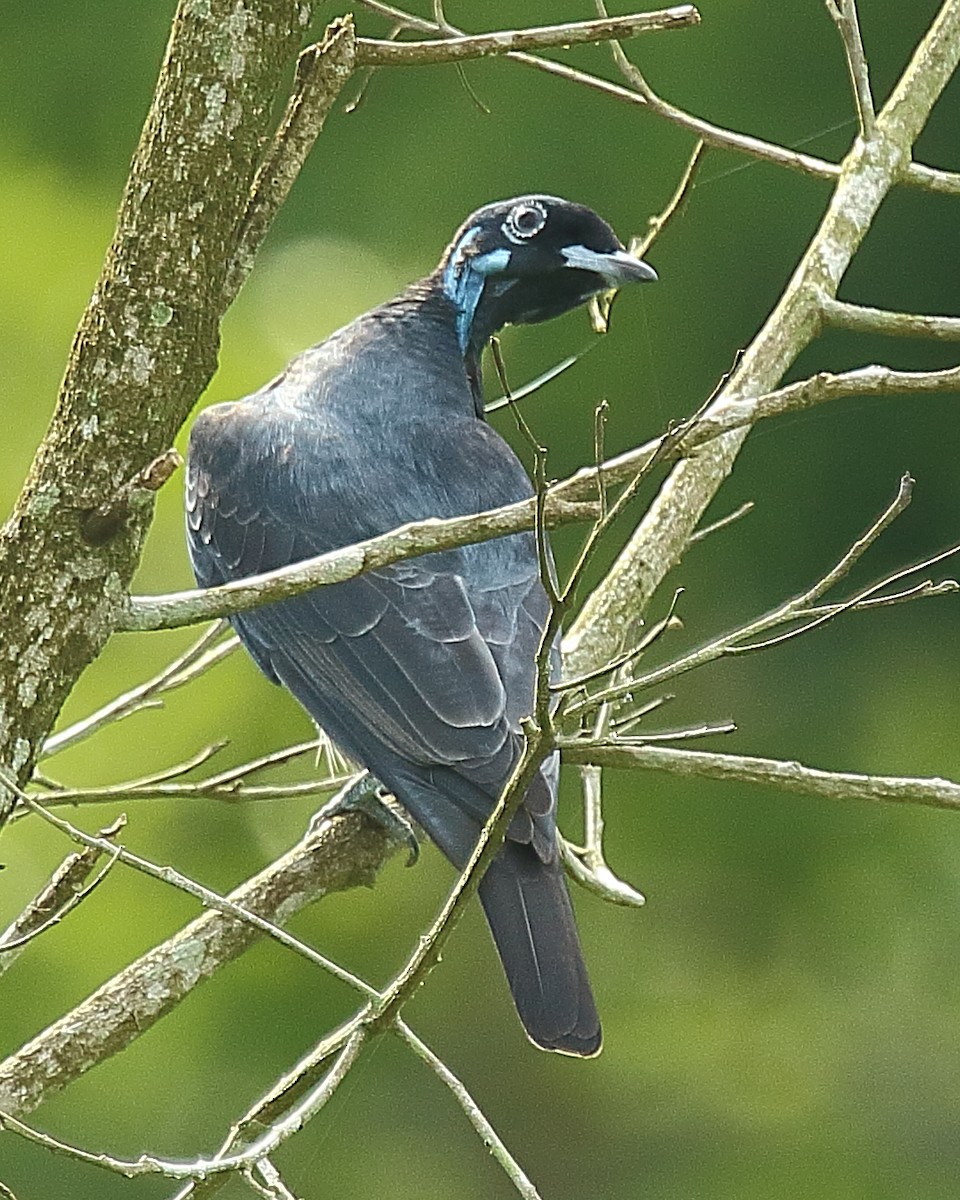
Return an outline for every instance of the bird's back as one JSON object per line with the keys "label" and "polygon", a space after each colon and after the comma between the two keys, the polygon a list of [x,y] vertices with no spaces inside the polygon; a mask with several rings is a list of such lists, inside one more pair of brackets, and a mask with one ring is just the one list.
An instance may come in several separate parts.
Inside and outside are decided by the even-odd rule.
{"label": "bird's back", "polygon": [[[188,497],[191,551],[199,581],[209,585],[269,570],[388,531],[411,520],[460,515],[529,497],[530,482],[512,450],[476,412],[476,401],[448,324],[414,293],[361,318],[299,357],[273,382],[243,401],[209,408],[194,425],[190,451]],[[456,790],[472,821],[439,843],[453,856],[464,858],[476,837],[475,828],[505,783],[520,750],[519,719],[532,711],[536,654],[547,611],[532,534],[517,535],[424,556],[234,618],[238,631],[267,675],[286,683],[320,725],[391,787],[398,773],[423,775],[417,790],[437,791],[424,777],[446,771],[445,790]],[[430,829],[430,815],[415,797],[410,808]],[[552,842],[552,826],[538,840]]]}

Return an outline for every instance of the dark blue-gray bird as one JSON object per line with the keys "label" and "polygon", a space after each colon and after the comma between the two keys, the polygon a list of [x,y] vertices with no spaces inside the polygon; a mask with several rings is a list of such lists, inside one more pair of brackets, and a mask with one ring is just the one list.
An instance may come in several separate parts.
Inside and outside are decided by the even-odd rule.
{"label": "dark blue-gray bird", "polygon": [[[489,337],[506,324],[541,322],[565,312],[610,288],[657,278],[652,268],[626,251],[608,224],[586,207],[545,195],[529,195],[481,207],[462,224],[434,272],[294,359],[278,377],[244,400],[208,407],[192,426],[187,473],[188,538],[198,584],[210,586],[281,567],[380,534],[413,520],[467,514],[527,498],[534,489],[516,454],[484,418],[480,357]],[[533,534],[525,533],[412,559],[235,616],[232,623],[266,677],[287,687],[344,753],[364,766],[413,816],[458,869],[464,865],[522,750],[521,719],[533,711],[537,648],[549,613]],[[584,1056],[599,1052],[601,1032],[558,851],[555,817],[558,761],[554,753],[538,773],[478,891],[522,1022],[531,1041],[544,1048]]]}

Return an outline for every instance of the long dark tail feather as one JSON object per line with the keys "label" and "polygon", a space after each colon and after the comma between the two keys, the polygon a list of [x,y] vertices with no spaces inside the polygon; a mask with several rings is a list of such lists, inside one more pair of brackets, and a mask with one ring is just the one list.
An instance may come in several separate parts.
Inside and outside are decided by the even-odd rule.
{"label": "long dark tail feather", "polygon": [[507,842],[480,884],[479,893],[521,1021],[532,1042],[545,1049],[587,1058],[600,1052],[602,1037],[600,1023],[585,967],[570,899],[559,860],[545,865],[528,845]]}

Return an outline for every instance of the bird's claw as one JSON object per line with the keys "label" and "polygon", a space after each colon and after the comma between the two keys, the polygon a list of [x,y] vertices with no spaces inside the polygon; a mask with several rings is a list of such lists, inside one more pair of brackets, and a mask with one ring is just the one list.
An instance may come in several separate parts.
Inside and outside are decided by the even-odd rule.
{"label": "bird's claw", "polygon": [[355,810],[364,813],[383,830],[391,841],[407,848],[408,853],[407,866],[413,866],[418,860],[420,851],[419,844],[414,828],[394,796],[374,777],[368,772],[363,772],[360,776],[349,783],[315,813],[309,824],[308,832],[312,834],[330,817]]}

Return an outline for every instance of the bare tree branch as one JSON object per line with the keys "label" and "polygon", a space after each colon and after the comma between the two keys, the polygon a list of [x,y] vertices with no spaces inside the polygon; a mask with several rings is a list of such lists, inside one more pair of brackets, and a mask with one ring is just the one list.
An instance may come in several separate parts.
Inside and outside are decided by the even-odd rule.
{"label": "bare tree branch", "polygon": [[[243,611],[268,601],[287,598],[319,585],[338,582],[406,558],[457,545],[488,540],[510,533],[535,527],[537,500],[531,499],[479,514],[410,523],[396,530],[343,549],[309,559],[299,564],[221,586],[154,597],[128,597],[117,619],[117,628],[129,631],[173,628]],[[547,506],[546,518],[548,526],[592,519],[597,505],[552,499]]]}
{"label": "bare tree branch", "polygon": [[[727,405],[769,392],[821,327],[821,296],[834,295],[884,196],[905,171],[912,146],[960,59],[960,0],[946,0],[878,118],[876,137],[867,142],[857,141],[849,153],[823,220],[781,299],[704,417],[710,419]],[[694,458],[685,459],[676,466],[610,572],[583,607],[564,644],[569,668],[575,675],[589,671],[619,653],[623,639],[667,573],[677,564],[711,500],[732,468],[747,433],[741,431],[718,438]]]}
{"label": "bare tree branch", "polygon": [[822,314],[826,324],[854,332],[945,341],[960,341],[960,317],[903,313],[841,301],[826,295],[822,300]]}
{"label": "bare tree branch", "polygon": [[[710,146],[726,149],[825,179],[838,180],[841,170],[840,165],[713,124],[663,100],[645,83],[646,94],[620,86],[602,78],[570,67],[565,64],[524,52],[514,51],[504,56],[514,61],[592,89],[629,104],[649,108],[671,123],[690,132]],[[425,19],[378,0],[359,0],[363,7],[392,21],[398,28],[444,34],[448,37],[464,37],[463,31],[448,23],[443,24]],[[960,194],[960,174],[912,162],[905,168],[904,182],[938,192],[954,195]]]}
{"label": "bare tree branch", "polygon": [[857,108],[860,133],[865,140],[875,136],[876,118],[870,85],[868,67],[863,45],[855,0],[826,0],[826,7],[836,24],[842,40],[848,67],[854,99]]}
{"label": "bare tree branch", "polygon": [[[481,513],[412,523],[375,538],[271,572],[221,586],[159,596],[126,598],[117,628],[128,631],[174,628],[228,615],[357,576],[363,572],[419,555],[534,528],[537,502],[533,499]],[[834,375],[826,372],[758,397],[732,397],[713,405],[700,418],[596,467],[587,467],[548,489],[544,500],[544,518],[548,528],[595,518],[599,503],[586,498],[596,493],[599,478],[606,484],[621,484],[648,470],[657,459],[693,458],[703,448],[729,434],[748,430],[757,421],[849,396],[948,392],[960,387],[960,367],[930,372],[907,372],[872,366]]]}
{"label": "bare tree branch", "polygon": [[441,1080],[453,1094],[486,1147],[507,1174],[517,1191],[524,1200],[540,1200],[539,1193],[509,1151],[463,1083],[450,1069],[402,1020],[398,1019],[395,1024],[396,1031],[415,1053]]}
{"label": "bare tree branch", "polygon": [[[98,887],[118,858],[115,852],[90,883],[88,879],[102,855],[102,850],[96,847],[87,847],[80,852],[69,855],[54,872],[48,882],[0,936],[0,975],[9,968],[20,950],[33,939],[60,921]],[[100,833],[100,838],[107,839],[116,836],[124,824],[122,819]]]}
{"label": "bare tree branch", "polygon": [[152,678],[115,698],[91,714],[45,739],[40,758],[51,757],[96,733],[106,726],[144,709],[161,705],[161,697],[169,691],[182,686],[211,668],[238,647],[240,641],[234,634],[217,645],[213,645],[224,631],[224,625],[214,625],[203,633],[197,641]]}
{"label": "bare tree branch", "polygon": [[845,772],[832,772],[804,766],[797,762],[611,741],[604,743],[590,742],[581,745],[577,739],[560,739],[566,761],[617,767],[633,767],[687,776],[764,784],[778,789],[843,801],[858,800],[919,805],[960,811],[960,783],[940,778],[882,776]]}
{"label": "bare tree branch", "polygon": [[[881,594],[908,577],[960,553],[960,546],[952,546],[919,562],[889,573],[841,602],[823,605],[816,604],[825,594],[844,578],[895,519],[906,509],[912,497],[913,479],[904,475],[895,497],[885,510],[824,575],[808,588],[762,615],[660,666],[636,676],[623,669],[635,659],[639,651],[627,652],[608,666],[608,672],[616,670],[614,682],[596,692],[585,692],[581,682],[592,677],[576,677],[560,687],[566,690],[567,700],[558,711],[558,721],[591,716],[600,708],[624,697],[659,687],[686,672],[702,666],[723,656],[759,650],[808,631],[844,613],[859,609],[952,593],[959,589],[956,580],[946,580],[936,584],[927,579],[901,593]],[[765,638],[769,631],[797,622],[799,626],[775,638]],[[601,741],[607,730],[602,726],[595,735]]]}
{"label": "bare tree branch", "polygon": [[58,1154],[104,1169],[127,1178],[137,1178],[147,1175],[160,1175],[173,1179],[204,1179],[254,1166],[301,1129],[325,1105],[357,1059],[366,1037],[366,1030],[361,1026],[354,1030],[343,1046],[326,1075],[297,1105],[292,1111],[261,1133],[256,1141],[240,1152],[211,1159],[198,1158],[192,1161],[167,1160],[151,1154],[142,1154],[135,1160],[125,1160],[103,1153],[91,1153],[36,1130],[6,1112],[0,1110],[0,1131],[7,1130]]}
{"label": "bare tree branch", "polygon": [[356,61],[358,66],[369,67],[411,66],[456,62],[515,52],[568,46],[636,36],[642,33],[682,28],[700,23],[699,13],[693,5],[682,5],[656,12],[640,13],[593,21],[582,21],[511,31],[501,31],[478,35],[463,35],[423,42],[403,42],[358,38],[356,44]]}

